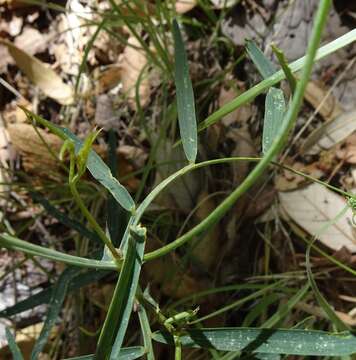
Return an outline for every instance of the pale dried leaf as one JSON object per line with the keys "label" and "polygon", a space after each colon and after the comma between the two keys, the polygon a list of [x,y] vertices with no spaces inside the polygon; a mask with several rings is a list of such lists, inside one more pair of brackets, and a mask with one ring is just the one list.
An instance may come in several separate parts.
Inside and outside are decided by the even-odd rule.
{"label": "pale dried leaf", "polygon": [[215,9],[223,9],[229,7],[230,7],[236,4],[236,0],[210,0],[213,4]]}
{"label": "pale dried leaf", "polygon": [[195,0],[177,0],[175,3],[175,8],[177,13],[179,14],[183,14],[189,11],[195,7],[197,3],[197,1]]}
{"label": "pale dried leaf", "polygon": [[[287,170],[283,170],[282,172],[275,177],[275,186],[278,191],[287,191],[294,190],[300,187],[307,181],[303,176],[299,175]],[[319,162],[312,163],[308,165],[303,165],[305,164],[299,162],[295,162],[292,166],[293,169],[304,173],[313,177],[317,179],[321,178],[324,174],[324,172],[319,166]]]}
{"label": "pale dried leaf", "polygon": [[314,155],[319,153],[320,151],[329,149],[333,146],[347,138],[351,134],[356,130],[356,110],[344,113],[333,120],[324,124],[311,133],[308,137],[304,142],[301,148],[301,152],[307,154]]}
{"label": "pale dried leaf", "polygon": [[127,96],[129,104],[132,109],[137,110],[136,98],[136,89],[137,83],[140,79],[140,83],[138,86],[138,93],[140,105],[142,108],[148,103],[150,94],[150,83],[147,74],[141,74],[147,64],[147,59],[145,54],[142,50],[136,49],[141,47],[139,41],[132,35],[128,40],[128,44],[119,59],[119,63],[121,70],[121,78],[123,91]]}
{"label": "pale dried leaf", "polygon": [[334,250],[338,250],[345,246],[350,252],[356,252],[356,243],[351,222],[353,214],[349,208],[343,217],[334,222],[333,221],[345,207],[346,200],[318,183],[314,183],[302,189],[290,192],[279,192],[279,198],[281,203],[282,209],[286,211],[290,218],[312,235],[317,237],[324,245]]}
{"label": "pale dried leaf", "polygon": [[58,154],[63,141],[55,135],[48,133],[41,129],[36,129],[44,140],[47,145],[47,147],[43,142],[32,125],[20,123],[18,124],[9,124],[7,128],[11,143],[14,149],[22,158],[23,166],[26,171],[35,173],[41,176],[49,176],[59,170],[60,166],[60,162],[48,151],[48,148],[52,149],[54,154]]}
{"label": "pale dried leaf", "polygon": [[342,114],[342,110],[341,106],[335,97],[331,94],[327,96],[328,91],[327,91],[315,81],[310,81],[307,86],[304,96],[307,101],[316,109],[318,109],[319,114],[327,121],[329,121]]}
{"label": "pale dried leaf", "polygon": [[9,52],[14,59],[17,65],[25,74],[30,80],[42,90],[44,94],[64,105],[73,103],[73,92],[72,87],[64,83],[60,77],[51,69],[49,65],[30,55],[26,52],[22,50],[12,43],[4,40],[0,39],[0,43],[7,46]]}

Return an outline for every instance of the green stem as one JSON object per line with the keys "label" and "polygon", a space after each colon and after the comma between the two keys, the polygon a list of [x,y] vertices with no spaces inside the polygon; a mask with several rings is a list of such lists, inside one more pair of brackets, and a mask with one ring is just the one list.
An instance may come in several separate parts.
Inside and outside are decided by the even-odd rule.
{"label": "green stem", "polygon": [[[298,84],[289,109],[282,124],[280,134],[274,140],[270,148],[264,157],[245,179],[238,188],[237,188],[208,216],[200,223],[185,234],[169,244],[146,255],[147,260],[162,256],[181,246],[193,238],[209,228],[218,222],[244,193],[256,182],[271,162],[280,152],[286,143],[290,132],[294,125],[303,100],[305,89],[310,77],[318,45],[319,45],[322,32],[326,21],[331,0],[322,0],[318,9],[309,46],[307,52],[303,73]],[[280,76],[284,75],[282,71]]]}
{"label": "green stem", "polygon": [[86,207],[79,194],[76,187],[75,181],[70,181],[69,186],[74,199],[76,203],[79,207],[81,211],[93,229],[111,252],[113,256],[116,263],[119,264],[121,263],[121,257],[112,243],[95,219]]}

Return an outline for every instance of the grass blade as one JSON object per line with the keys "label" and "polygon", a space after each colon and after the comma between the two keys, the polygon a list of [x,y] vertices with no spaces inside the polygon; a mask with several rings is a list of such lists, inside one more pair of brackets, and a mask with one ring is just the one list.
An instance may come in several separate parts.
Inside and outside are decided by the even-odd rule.
{"label": "grass blade", "polygon": [[20,349],[17,344],[14,336],[8,328],[6,326],[5,332],[6,330],[6,338],[8,342],[8,345],[14,360],[22,360],[24,359]]}
{"label": "grass blade", "polygon": [[73,219],[68,216],[63,212],[59,210],[54,206],[46,199],[39,193],[35,192],[30,192],[30,195],[33,200],[41,205],[48,213],[48,214],[52,216],[64,225],[76,231],[84,237],[88,239],[102,244],[100,239],[95,232],[89,230],[79,222]]}
{"label": "grass blade", "polygon": [[194,163],[197,155],[197,128],[195,110],[195,106],[193,89],[189,74],[188,60],[183,41],[178,24],[175,19],[173,22],[173,33],[175,48],[175,81],[177,101],[177,107],[180,133],[185,154],[189,162]]}
{"label": "grass blade", "polygon": [[144,251],[146,234],[146,229],[140,226],[136,226],[131,228],[127,249],[122,267],[105,322],[99,338],[95,358],[97,360],[106,359],[110,354],[110,359],[117,359],[119,355],[130,317],[138,284]]}
{"label": "grass blade", "polygon": [[308,281],[307,284],[302,287],[293,297],[291,297],[287,303],[282,305],[267,321],[263,323],[264,324],[260,327],[267,328],[271,328],[275,326],[278,326],[282,319],[293,309],[295,305],[301,301],[306,294],[310,286]]}
{"label": "grass blade", "polygon": [[[249,353],[283,354],[292,355],[315,356],[339,356],[350,355],[356,353],[356,337],[349,332],[335,333],[330,333],[321,331],[303,330],[271,329],[243,328],[229,328],[207,329],[191,329],[179,338],[182,346],[199,348],[214,349],[224,351],[243,351]],[[174,346],[174,339],[169,333],[159,332],[153,334],[153,340]]]}
{"label": "grass blade", "polygon": [[[122,348],[117,359],[124,360],[134,360],[142,357],[145,353],[145,348],[141,346],[136,346],[132,347]],[[87,355],[76,357],[68,358],[64,360],[93,360],[94,358],[94,354],[90,354],[92,355]]]}
{"label": "grass blade", "polygon": [[285,101],[283,91],[277,88],[271,87],[268,92],[266,97],[265,104],[265,113],[263,131],[262,150],[263,154],[266,154],[270,148],[275,138],[279,135],[281,128],[286,109]]}
{"label": "grass blade", "polygon": [[40,354],[47,342],[50,332],[56,321],[58,317],[67,292],[69,282],[73,277],[76,273],[76,268],[66,268],[62,273],[57,281],[50,300],[48,310],[44,324],[40,334],[35,344],[31,354],[31,360],[37,360]]}
{"label": "grass blade", "polygon": [[[264,92],[270,87],[276,84],[285,78],[284,71],[280,70],[268,78],[262,81],[240,95],[207,117],[204,121],[200,122],[198,130],[199,132],[214,124],[222,118],[244,104],[251,102],[255,97]],[[325,45],[319,48],[314,60],[317,61],[338,50],[352,43],[356,40],[356,28]],[[306,64],[307,56],[304,56],[289,64],[290,68],[293,73],[305,68]]]}
{"label": "grass blade", "polygon": [[[128,211],[134,212],[135,204],[131,196],[127,190],[112,174],[109,168],[95,151],[91,150],[89,154],[86,166],[94,178],[109,191],[120,205]],[[80,152],[83,142],[77,138],[74,134],[67,129],[59,127],[31,112],[24,107],[20,106],[30,120],[36,123],[37,122],[46,127],[53,133],[60,137],[63,140],[70,140],[74,141],[76,153]]]}
{"label": "grass blade", "polygon": [[[6,308],[0,312],[0,318],[8,317],[19,314],[23,312],[34,308],[37,306],[44,304],[48,304],[52,296],[54,289],[54,285],[49,287],[21,301],[18,302],[14,305]],[[69,283],[67,292],[69,293],[77,290],[83,287],[101,279],[109,273],[108,271],[89,270],[89,271],[83,273],[82,269],[76,267],[77,275],[72,278]]]}
{"label": "grass blade", "polygon": [[248,40],[246,43],[246,49],[249,56],[258,70],[262,77],[265,79],[273,75],[276,71],[275,67],[272,63],[263,53],[258,47],[254,41]]}

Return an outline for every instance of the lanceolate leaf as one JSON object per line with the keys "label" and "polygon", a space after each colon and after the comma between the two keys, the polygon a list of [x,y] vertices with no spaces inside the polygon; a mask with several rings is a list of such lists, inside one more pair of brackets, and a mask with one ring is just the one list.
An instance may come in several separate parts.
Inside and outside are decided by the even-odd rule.
{"label": "lanceolate leaf", "polygon": [[[16,303],[16,304],[1,311],[0,312],[0,318],[5,317],[9,317],[23,312],[34,308],[40,305],[49,303],[50,300],[55,287],[55,284],[23,300]],[[83,273],[83,269],[76,267],[77,271],[77,275],[70,281],[67,292],[69,293],[77,290],[85,286],[97,281],[101,279],[105,276],[110,273],[110,271],[94,270],[89,270]]]}
{"label": "lanceolate leaf", "polygon": [[48,212],[48,214],[54,217],[64,225],[77,231],[81,235],[89,239],[102,244],[100,239],[95,232],[89,230],[79,222],[74,219],[69,217],[68,215],[63,212],[59,210],[54,206],[45,198],[39,193],[35,192],[29,192],[32,199],[42,205],[44,209]]}
{"label": "lanceolate leaf", "polygon": [[[135,205],[131,196],[124,186],[114,177],[108,167],[95,151],[91,150],[88,157],[87,166],[88,169],[94,178],[108,190],[122,207],[129,211],[134,211]],[[82,146],[83,142],[67,129],[59,127],[37,115],[20,106],[23,111],[25,112],[29,119],[39,123],[64,140],[70,139],[74,142],[76,153],[78,153]]]}
{"label": "lanceolate leaf", "polygon": [[[303,330],[268,329],[246,328],[209,328],[204,329],[195,329],[189,330],[179,338],[182,346],[199,348],[214,349],[222,351],[241,351],[249,353],[283,354],[309,356],[346,356],[356,353],[356,337],[349,332],[335,333],[330,333],[321,331]],[[168,333],[159,332],[153,334],[153,339],[159,342],[174,345],[174,338]]]}
{"label": "lanceolate leaf", "polygon": [[[90,172],[94,178],[106,188],[113,196],[120,205],[124,208],[129,211],[133,211],[135,207],[134,201],[131,196],[127,190],[112,174],[109,168],[99,156],[95,151],[91,150],[88,157],[87,163],[87,167]],[[80,151],[83,142],[67,129],[63,128],[62,130],[67,137],[74,141],[76,153]]]}
{"label": "lanceolate leaf", "polygon": [[189,73],[188,61],[183,41],[178,24],[174,19],[173,24],[173,33],[175,48],[175,80],[179,126],[182,143],[185,154],[189,162],[195,162],[197,153],[197,128],[195,110],[194,95]]}
{"label": "lanceolate leaf", "polygon": [[260,73],[263,78],[265,79],[269,77],[274,74],[276,70],[274,66],[271,62],[263,53],[254,42],[249,40],[246,44],[246,49],[249,56]]}
{"label": "lanceolate leaf", "polygon": [[286,109],[284,95],[282,90],[272,87],[268,91],[265,102],[265,113],[263,131],[263,135],[262,148],[263,154],[266,154],[275,139],[279,133]]}
{"label": "lanceolate leaf", "polygon": [[[134,360],[142,357],[145,353],[145,348],[141,346],[136,346],[134,347],[122,348],[117,359],[124,360]],[[65,359],[66,360],[93,360],[94,358],[94,354],[90,354],[92,355],[87,355]]]}
{"label": "lanceolate leaf", "polygon": [[52,294],[51,301],[50,299],[48,310],[44,324],[40,334],[35,344],[31,354],[31,360],[37,360],[40,353],[43,349],[47,342],[50,332],[56,321],[58,317],[61,310],[62,305],[66,295],[68,287],[70,281],[76,273],[77,270],[74,268],[66,268],[60,276],[56,284]]}
{"label": "lanceolate leaf", "polygon": [[24,359],[20,349],[19,348],[13,335],[10,330],[6,327],[6,336],[8,343],[8,345],[14,360],[22,360]]}
{"label": "lanceolate leaf", "polygon": [[131,314],[140,274],[144,252],[146,233],[146,228],[139,226],[133,226],[130,230],[128,244],[124,260],[119,277],[107,315],[99,339],[95,356],[95,360],[106,359],[110,354],[110,359],[114,360],[118,358],[126,331]]}

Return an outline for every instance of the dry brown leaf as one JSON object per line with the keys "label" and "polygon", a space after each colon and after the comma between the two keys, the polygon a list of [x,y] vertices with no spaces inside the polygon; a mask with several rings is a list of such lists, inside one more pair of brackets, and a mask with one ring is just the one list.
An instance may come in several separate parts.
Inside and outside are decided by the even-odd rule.
{"label": "dry brown leaf", "polygon": [[179,14],[183,14],[189,11],[195,7],[197,3],[197,1],[195,0],[177,0],[175,3],[175,8],[177,13]]}
{"label": "dry brown leaf", "polygon": [[119,64],[121,71],[121,78],[123,91],[127,96],[129,104],[132,109],[137,110],[136,98],[136,89],[137,83],[140,78],[140,83],[138,87],[138,94],[141,108],[148,104],[150,93],[150,83],[146,73],[142,75],[142,72],[147,64],[147,59],[145,54],[142,50],[136,49],[141,47],[139,41],[132,35],[128,40],[128,44],[119,58]]}
{"label": "dry brown leaf", "polygon": [[29,172],[44,176],[48,176],[52,173],[55,174],[55,172],[59,170],[60,164],[48,150],[48,146],[57,155],[62,144],[62,140],[55,135],[48,133],[41,129],[36,129],[47,145],[47,147],[43,142],[32,125],[20,123],[18,124],[9,124],[7,128],[12,146],[17,153],[22,157],[24,170]]}
{"label": "dry brown leaf", "polygon": [[352,164],[356,164],[356,134],[353,134],[347,138],[345,142],[345,146],[337,151],[336,153],[337,157],[347,163]]}
{"label": "dry brown leaf", "polygon": [[347,209],[345,215],[335,221],[334,220],[346,206],[346,200],[318,183],[314,183],[302,189],[289,192],[280,192],[279,197],[282,208],[294,222],[314,236],[326,246],[336,251],[345,246],[351,252],[356,252],[356,241],[353,230],[352,223],[353,214],[351,209]]}
{"label": "dry brown leaf", "polygon": [[113,65],[108,67],[103,71],[96,75],[96,90],[97,94],[101,94],[110,90],[116,86],[117,86],[120,81],[121,77],[121,68],[117,65]]}
{"label": "dry brown leaf", "polygon": [[[149,281],[159,286],[160,288],[160,292],[170,297],[177,298],[179,299],[192,294],[201,290],[203,290],[203,283],[194,279],[187,271],[183,271],[178,265],[179,263],[179,259],[177,255],[172,253],[167,256],[149,262],[144,265],[145,269],[145,274],[147,274]],[[151,238],[147,243],[147,251],[151,251],[163,245],[158,240]]]}
{"label": "dry brown leaf", "polygon": [[344,113],[333,120],[326,123],[321,126],[311,133],[302,145],[301,150],[302,153],[313,155],[318,154],[320,151],[329,149],[333,146],[341,142],[345,139],[356,130],[356,110]]}
{"label": "dry brown leaf", "polygon": [[[275,177],[275,186],[278,191],[288,191],[296,189],[307,182],[308,180],[303,177],[304,176],[299,175],[287,170],[283,170],[283,172],[279,174]],[[317,179],[321,178],[324,174],[323,170],[319,167],[319,163],[317,162],[307,165],[299,162],[295,162],[292,166],[293,169],[304,173],[313,177]]]}
{"label": "dry brown leaf", "polygon": [[5,40],[0,39],[0,44],[5,45],[18,66],[32,82],[42,90],[44,94],[60,103],[60,104],[67,105],[73,103],[74,97],[72,87],[64,83],[60,77],[46,64],[22,50],[12,43]]}
{"label": "dry brown leaf", "polygon": [[[308,313],[323,319],[328,319],[328,317],[324,310],[322,308],[308,304],[303,302],[299,302],[296,306],[298,308]],[[335,312],[338,317],[346,324],[352,326],[356,326],[356,318],[353,317],[346,313],[339,311],[336,310]]]}
{"label": "dry brown leaf", "polygon": [[[319,114],[327,121],[329,121],[342,114],[342,109],[336,98],[331,94],[327,98],[327,92],[318,82],[314,81],[310,81],[307,86],[304,96],[307,101],[316,109],[318,109]],[[320,106],[321,102],[323,104]]]}

